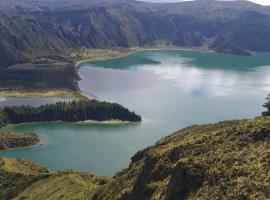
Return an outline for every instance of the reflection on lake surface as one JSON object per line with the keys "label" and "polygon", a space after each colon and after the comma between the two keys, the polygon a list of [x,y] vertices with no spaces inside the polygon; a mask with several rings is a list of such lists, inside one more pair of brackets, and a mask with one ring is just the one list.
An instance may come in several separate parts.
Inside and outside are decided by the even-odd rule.
{"label": "reflection on lake surface", "polygon": [[131,156],[137,151],[156,142],[159,138],[188,125],[215,122],[226,119],[249,118],[259,115],[262,110],[264,99],[270,90],[270,54],[258,53],[250,57],[235,56],[205,52],[173,51],[146,51],[133,54],[122,58],[86,63],[79,69],[82,79],[79,83],[80,87],[85,93],[96,96],[101,99],[119,103],[142,115],[144,120],[141,124],[119,125],[103,125],[93,124],[89,125],[62,123],[42,123],[21,125],[17,128],[19,132],[34,131],[39,133],[44,141],[45,145],[25,150],[0,153],[0,155],[23,157],[34,161],[53,169],[72,168],[95,173],[99,175],[111,175],[128,165]]}

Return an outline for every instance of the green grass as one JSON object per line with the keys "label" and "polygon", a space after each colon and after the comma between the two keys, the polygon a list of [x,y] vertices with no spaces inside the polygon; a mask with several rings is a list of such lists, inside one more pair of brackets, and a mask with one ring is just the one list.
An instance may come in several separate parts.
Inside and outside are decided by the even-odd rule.
{"label": "green grass", "polygon": [[51,176],[48,178],[40,180],[33,184],[18,196],[14,199],[26,199],[30,200],[43,199],[64,199],[68,200],[75,199],[85,200],[90,199],[92,194],[100,187],[108,182],[109,178],[96,177],[96,176],[84,173],[71,172],[65,173],[60,172]]}
{"label": "green grass", "polygon": [[29,161],[28,161],[21,159],[13,159],[1,158],[0,156],[0,199],[4,200],[8,200],[15,196],[26,188],[30,185],[36,181],[46,177],[49,175],[49,171],[46,169],[40,166]]}

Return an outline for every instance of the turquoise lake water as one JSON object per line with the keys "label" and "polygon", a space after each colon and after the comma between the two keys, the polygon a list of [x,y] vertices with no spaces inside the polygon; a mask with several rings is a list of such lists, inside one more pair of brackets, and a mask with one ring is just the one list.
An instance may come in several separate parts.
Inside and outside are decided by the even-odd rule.
{"label": "turquoise lake water", "polygon": [[94,173],[100,175],[112,175],[116,172],[128,166],[131,156],[139,150],[153,144],[160,138],[189,125],[211,123],[229,119],[249,118],[257,116],[263,111],[262,105],[266,96],[270,91],[270,53],[256,53],[250,57],[220,54],[209,52],[181,51],[145,51],[132,54],[125,57],[86,63],[82,64],[79,72],[82,79],[79,83],[80,88],[87,94],[99,99],[120,103],[143,116],[143,122],[139,124],[114,125],[57,123],[38,123],[21,125],[17,127],[18,132],[32,131],[37,132],[42,138],[44,145],[18,151],[1,152],[0,156],[21,157],[34,161],[54,170],[71,168]]}

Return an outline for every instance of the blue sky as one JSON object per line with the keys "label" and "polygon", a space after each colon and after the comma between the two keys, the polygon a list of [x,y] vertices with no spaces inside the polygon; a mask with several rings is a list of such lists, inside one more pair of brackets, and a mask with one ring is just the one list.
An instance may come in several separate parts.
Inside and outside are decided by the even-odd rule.
{"label": "blue sky", "polygon": [[[167,2],[180,2],[184,0],[141,0],[139,1],[154,2],[162,3]],[[257,3],[263,5],[270,5],[270,0],[249,0],[255,3]]]}

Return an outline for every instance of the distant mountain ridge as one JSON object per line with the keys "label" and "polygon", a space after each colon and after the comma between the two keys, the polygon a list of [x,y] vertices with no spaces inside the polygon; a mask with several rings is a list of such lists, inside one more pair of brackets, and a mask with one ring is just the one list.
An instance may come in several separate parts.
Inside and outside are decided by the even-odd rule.
{"label": "distant mountain ridge", "polygon": [[30,61],[33,57],[48,53],[54,53],[65,52],[82,47],[93,48],[132,47],[137,46],[144,47],[167,46],[193,48],[210,49],[218,52],[245,55],[250,55],[250,51],[270,51],[270,8],[245,1],[226,1],[205,0],[168,4],[156,4],[140,2],[129,0],[58,0],[54,1],[32,0],[2,0],[0,6],[0,47],[1,53],[0,66],[7,66],[12,64]]}

